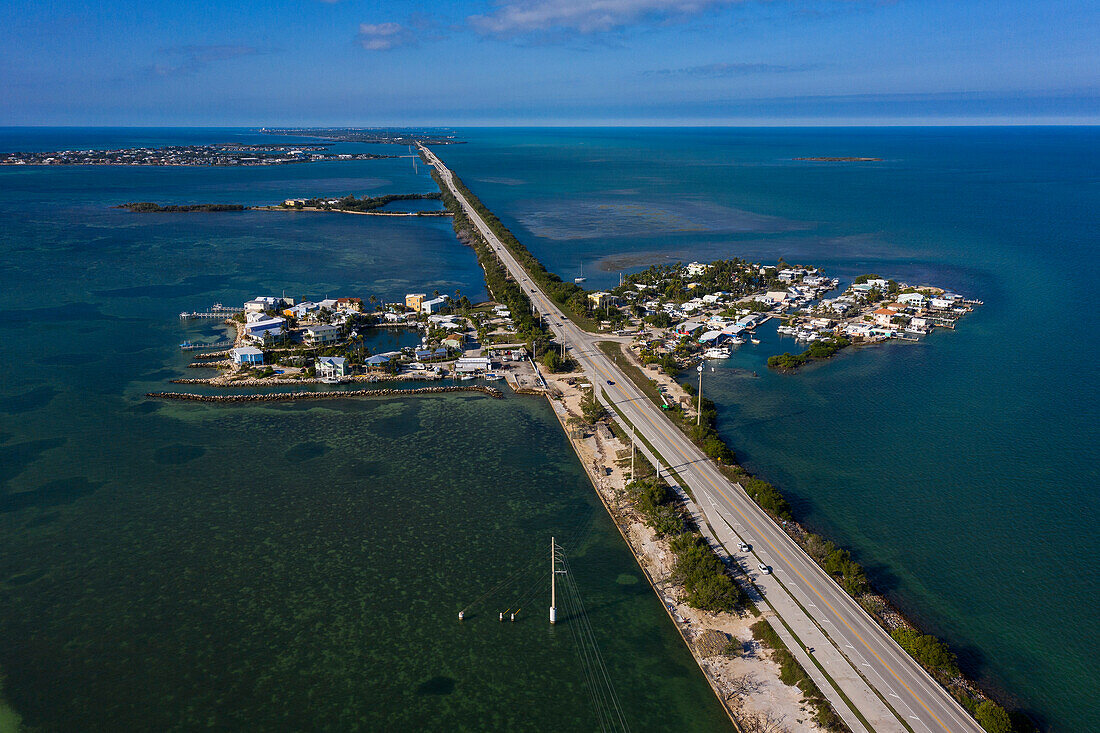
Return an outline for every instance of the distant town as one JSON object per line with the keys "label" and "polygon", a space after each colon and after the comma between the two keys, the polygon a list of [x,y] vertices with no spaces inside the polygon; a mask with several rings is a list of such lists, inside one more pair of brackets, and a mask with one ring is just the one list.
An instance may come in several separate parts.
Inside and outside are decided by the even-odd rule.
{"label": "distant town", "polygon": [[413,129],[359,128],[265,128],[258,130],[263,134],[286,136],[300,136],[342,142],[358,142],[363,143],[408,145],[418,143],[429,145],[438,145],[461,144],[454,134],[441,134],[438,130],[432,131]]}
{"label": "distant town", "polygon": [[225,144],[130,148],[113,150],[72,150],[45,152],[24,152],[0,153],[0,165],[85,165],[108,166],[258,166],[341,160],[365,160],[396,157],[371,153],[331,153],[325,144],[310,144],[306,146]]}

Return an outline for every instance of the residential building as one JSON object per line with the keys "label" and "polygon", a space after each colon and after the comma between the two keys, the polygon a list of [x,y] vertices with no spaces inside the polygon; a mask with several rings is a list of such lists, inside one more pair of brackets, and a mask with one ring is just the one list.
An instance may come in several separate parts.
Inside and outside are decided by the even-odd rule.
{"label": "residential building", "polygon": [[315,363],[315,370],[316,376],[323,378],[330,378],[348,376],[349,370],[347,359],[343,357],[332,357],[328,356],[318,358]]}
{"label": "residential building", "polygon": [[314,325],[306,328],[303,339],[306,344],[311,345],[318,345],[338,341],[340,337],[340,329],[332,325]]}
{"label": "residential building", "polygon": [[243,324],[243,328],[247,337],[259,339],[263,339],[265,334],[273,337],[282,335],[286,322],[285,318],[279,317],[271,317],[254,320]]}
{"label": "residential building", "polygon": [[276,310],[283,305],[293,305],[293,300],[280,298],[272,296],[260,296],[244,303],[244,308],[245,312],[262,312],[270,310]]}
{"label": "residential building", "polygon": [[493,367],[492,360],[488,357],[464,357],[458,359],[455,363],[454,368],[454,372],[460,374],[481,371],[490,371]]}
{"label": "residential building", "polygon": [[892,325],[892,318],[897,315],[897,311],[889,308],[880,308],[873,311],[874,322],[881,326],[888,326]]}
{"label": "residential building", "polygon": [[619,301],[616,297],[609,293],[604,291],[590,293],[588,296],[590,303],[594,308],[599,309],[618,305]]}
{"label": "residential building", "polygon": [[262,365],[264,361],[264,356],[262,350],[254,347],[238,347],[231,350],[232,359],[233,363],[239,366],[245,366]]}
{"label": "residential building", "polygon": [[405,303],[406,307],[418,312],[421,310],[421,306],[427,297],[425,293],[419,293],[415,294],[406,294],[405,299]]}
{"label": "residential building", "polygon": [[362,298],[342,297],[343,298],[337,298],[335,308],[339,311],[349,313],[356,313],[364,311],[363,310]]}
{"label": "residential building", "polygon": [[425,300],[421,302],[420,311],[423,313],[429,314],[436,313],[444,307],[446,306],[449,301],[449,297],[445,295],[429,300]]}

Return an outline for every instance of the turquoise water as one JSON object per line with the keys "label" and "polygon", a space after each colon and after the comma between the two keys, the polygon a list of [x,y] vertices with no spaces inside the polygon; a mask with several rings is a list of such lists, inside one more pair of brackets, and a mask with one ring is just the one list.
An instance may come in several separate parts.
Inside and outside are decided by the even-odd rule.
{"label": "turquoise water", "polygon": [[[919,345],[898,344],[848,353],[790,376],[767,372],[766,356],[800,348],[772,332],[705,377],[704,391],[720,405],[720,430],[748,468],[779,484],[808,524],[851,548],[880,588],[926,629],[949,640],[967,671],[1054,731],[1100,730],[1093,699],[1096,677],[1097,520],[1097,343],[1089,306],[1095,296],[1100,234],[1100,131],[1096,128],[888,129],[527,130],[467,130],[468,144],[437,152],[548,267],[566,279],[584,273],[591,288],[615,284],[619,273],[659,262],[735,256],[821,265],[845,281],[865,272],[946,287],[986,302],[954,332],[939,332]],[[792,160],[808,156],[880,156],[878,163],[825,163]]]}
{"label": "turquoise water", "polygon": [[[373,294],[390,301],[410,290],[461,292],[476,300],[487,296],[474,254],[455,240],[449,220],[276,213],[137,215],[107,208],[123,201],[264,203],[294,195],[432,191],[431,179],[405,159],[245,169],[0,169],[0,338],[5,356],[0,370],[0,667],[6,674],[5,696],[39,730],[295,729],[300,730],[591,730],[597,725],[568,623],[551,629],[545,621],[548,592],[540,576],[551,534],[564,541],[611,678],[635,730],[725,730],[728,721],[602,508],[546,403],[532,398],[491,399],[478,395],[234,407],[156,402],[142,398],[177,376],[195,376],[177,345],[185,339],[219,341],[225,330],[213,322],[180,322],[177,313],[268,292],[312,297]],[[5,149],[218,142],[225,131],[6,131],[0,137]],[[456,612],[513,571],[524,571],[457,622]],[[377,351],[403,344],[409,334],[378,334],[367,344]],[[523,604],[518,622],[500,625],[495,613]]]}

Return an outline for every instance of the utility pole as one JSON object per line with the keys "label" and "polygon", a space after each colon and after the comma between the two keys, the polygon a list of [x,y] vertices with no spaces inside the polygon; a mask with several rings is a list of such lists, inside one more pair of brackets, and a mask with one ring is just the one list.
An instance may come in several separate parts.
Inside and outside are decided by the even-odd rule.
{"label": "utility pole", "polygon": [[697,368],[699,375],[698,402],[697,400],[697,426],[701,424],[702,391],[702,379],[704,368],[702,362]]}
{"label": "utility pole", "polygon": [[635,456],[636,446],[634,429],[631,425],[631,481],[634,481],[636,477],[635,470]]}
{"label": "utility pole", "polygon": [[551,588],[552,594],[551,599],[551,603],[549,611],[549,619],[551,624],[556,624],[556,559],[555,538],[552,536],[551,547]]}

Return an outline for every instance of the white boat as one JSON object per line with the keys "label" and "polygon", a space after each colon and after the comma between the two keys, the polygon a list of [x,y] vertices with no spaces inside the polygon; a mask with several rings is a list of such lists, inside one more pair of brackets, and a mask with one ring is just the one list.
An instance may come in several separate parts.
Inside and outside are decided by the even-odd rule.
{"label": "white boat", "polygon": [[751,343],[754,345],[758,345],[761,343],[760,339],[754,337],[752,338],[751,339]]}
{"label": "white boat", "polygon": [[586,282],[587,277],[579,276],[574,278],[574,283],[576,284],[580,284]]}
{"label": "white boat", "polygon": [[723,347],[712,347],[705,350],[703,356],[707,359],[724,359],[730,357],[730,349]]}
{"label": "white boat", "polygon": [[322,383],[327,384],[339,384],[340,380],[335,377],[325,377],[318,380]]}
{"label": "white boat", "polygon": [[494,373],[486,373],[483,378],[487,381],[497,381],[503,379],[502,375]]}
{"label": "white boat", "polygon": [[460,381],[468,381],[472,380],[476,378],[475,375],[471,374],[463,374],[463,375],[459,377]]}
{"label": "white boat", "polygon": [[730,343],[734,346],[739,346],[745,344],[745,339],[742,337],[735,337],[730,340]]}

